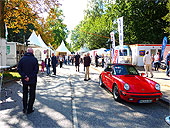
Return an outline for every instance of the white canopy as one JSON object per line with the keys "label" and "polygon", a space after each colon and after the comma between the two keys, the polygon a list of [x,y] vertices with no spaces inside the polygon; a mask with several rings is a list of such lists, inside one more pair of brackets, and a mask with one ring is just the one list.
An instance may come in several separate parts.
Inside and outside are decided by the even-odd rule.
{"label": "white canopy", "polygon": [[29,44],[34,45],[41,47],[42,47],[41,43],[40,43],[38,38],[34,30],[33,31],[31,35],[28,40],[29,42],[30,40]]}
{"label": "white canopy", "polygon": [[79,51],[77,52],[82,53],[90,51],[87,47],[81,47]]}
{"label": "white canopy", "polygon": [[62,41],[61,45],[56,49],[56,52],[66,52],[67,54],[71,54],[71,53],[66,47],[63,41]]}
{"label": "white canopy", "polygon": [[43,48],[51,49],[44,43],[44,42],[41,37],[39,33],[38,38],[40,43]]}

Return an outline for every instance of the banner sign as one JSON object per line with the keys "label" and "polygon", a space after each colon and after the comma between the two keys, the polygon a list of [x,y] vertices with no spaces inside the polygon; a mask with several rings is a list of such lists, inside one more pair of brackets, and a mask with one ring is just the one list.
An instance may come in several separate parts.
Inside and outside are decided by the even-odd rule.
{"label": "banner sign", "polygon": [[8,56],[10,53],[10,46],[6,46],[6,51]]}
{"label": "banner sign", "polygon": [[119,39],[119,43],[122,48],[123,46],[123,17],[121,17],[117,19],[118,25]]}
{"label": "banner sign", "polygon": [[112,44],[112,48],[116,47],[115,46],[115,39],[114,32],[112,32],[110,33]]}
{"label": "banner sign", "polygon": [[139,56],[143,57],[144,55],[145,57],[145,50],[140,50],[139,52]]}
{"label": "banner sign", "polygon": [[118,55],[119,50],[115,49],[117,50],[114,50],[114,54],[113,63],[117,63]]}
{"label": "banner sign", "polygon": [[167,42],[167,37],[165,36],[163,40],[162,45],[161,56],[161,60],[163,60],[163,56]]}

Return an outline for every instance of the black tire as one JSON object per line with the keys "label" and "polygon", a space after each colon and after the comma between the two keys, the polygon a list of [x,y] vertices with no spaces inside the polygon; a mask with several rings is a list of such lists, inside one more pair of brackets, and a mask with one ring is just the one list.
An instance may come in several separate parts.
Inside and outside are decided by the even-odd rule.
{"label": "black tire", "polygon": [[99,84],[101,87],[105,87],[104,86],[102,79],[102,76],[100,74],[99,80]]}
{"label": "black tire", "polygon": [[115,100],[116,101],[121,101],[121,98],[119,93],[119,89],[117,85],[113,85],[112,91],[113,97]]}

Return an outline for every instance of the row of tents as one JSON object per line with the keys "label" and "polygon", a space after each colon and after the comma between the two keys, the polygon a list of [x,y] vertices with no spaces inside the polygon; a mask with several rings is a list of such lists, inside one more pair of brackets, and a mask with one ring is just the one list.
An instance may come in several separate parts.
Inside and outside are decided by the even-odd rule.
{"label": "row of tents", "polygon": [[45,44],[40,35],[37,36],[35,32],[34,30],[28,40],[29,44],[29,47],[32,47],[34,51],[34,53],[37,59],[40,61],[40,60],[44,60],[48,54],[48,56],[51,56],[52,53],[55,53],[57,55],[61,54],[61,55],[65,54],[69,55],[67,54],[71,54],[71,53],[67,48],[64,43],[64,41],[62,41],[62,43],[60,45],[55,51],[50,47]]}

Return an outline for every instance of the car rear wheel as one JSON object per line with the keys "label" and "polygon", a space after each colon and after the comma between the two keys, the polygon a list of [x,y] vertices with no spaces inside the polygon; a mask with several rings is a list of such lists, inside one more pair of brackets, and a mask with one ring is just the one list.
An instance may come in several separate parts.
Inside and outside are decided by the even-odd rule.
{"label": "car rear wheel", "polygon": [[117,85],[113,85],[112,91],[113,97],[115,100],[116,101],[121,101],[121,98],[119,93],[119,89]]}
{"label": "car rear wheel", "polygon": [[100,74],[99,80],[99,84],[101,87],[105,87],[104,86],[102,79],[102,76]]}

